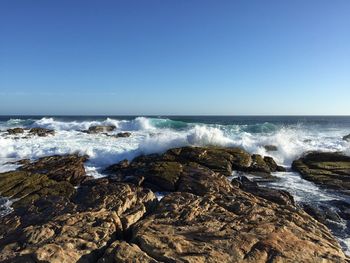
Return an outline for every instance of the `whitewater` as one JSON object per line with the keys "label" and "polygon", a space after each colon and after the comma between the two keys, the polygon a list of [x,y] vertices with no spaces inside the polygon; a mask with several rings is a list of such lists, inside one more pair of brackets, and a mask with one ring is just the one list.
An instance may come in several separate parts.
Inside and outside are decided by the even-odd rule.
{"label": "whitewater", "polygon": [[[350,117],[282,117],[262,117],[196,116],[149,117],[125,116],[106,117],[80,116],[33,117],[19,116],[1,116],[0,121],[0,172],[12,170],[18,166],[7,162],[23,159],[29,159],[33,160],[45,156],[57,154],[77,153],[89,156],[89,160],[85,165],[87,174],[97,178],[105,176],[101,171],[108,166],[125,159],[131,160],[137,156],[144,154],[161,153],[171,148],[190,145],[195,146],[205,146],[210,145],[236,147],[241,147],[249,152],[273,157],[277,163],[289,169],[292,162],[306,152],[315,150],[320,151],[338,151],[350,156],[350,142],[343,140],[343,136],[350,134]],[[297,202],[311,203],[318,205],[327,205],[333,200],[339,200],[350,203],[349,197],[340,195],[335,191],[327,191],[303,179],[297,174],[290,171],[286,173],[279,173],[273,174],[281,180],[261,184],[289,191],[294,197]],[[8,135],[5,130],[17,127],[27,128],[40,127],[55,130],[55,136],[40,137],[34,136],[26,138],[26,134],[21,135]],[[344,222],[335,226],[332,231],[348,254],[350,250],[350,222]],[[118,138],[101,134],[89,134],[82,131],[96,125],[113,125],[117,128],[108,135],[115,135],[120,132],[131,132],[131,137]],[[0,198],[0,216],[9,212],[11,208],[11,200]],[[265,145],[272,145],[276,147],[277,151],[267,151]]]}

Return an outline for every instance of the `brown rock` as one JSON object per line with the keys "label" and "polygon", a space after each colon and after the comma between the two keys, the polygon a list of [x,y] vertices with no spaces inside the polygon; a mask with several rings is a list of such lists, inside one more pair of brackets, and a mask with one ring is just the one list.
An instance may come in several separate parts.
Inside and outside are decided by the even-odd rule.
{"label": "brown rock", "polygon": [[131,133],[129,132],[122,132],[117,134],[113,137],[119,138],[122,137],[130,137],[131,135]]}
{"label": "brown rock", "polygon": [[26,171],[10,171],[12,172],[0,173],[0,195],[14,199],[13,207],[22,207],[27,206],[39,199],[44,197],[51,196],[63,196],[68,197],[72,196],[75,191],[74,187],[68,182],[58,182],[49,178],[47,175],[41,174],[32,174]]}
{"label": "brown rock", "polygon": [[58,181],[67,181],[73,184],[73,185],[77,185],[83,181],[86,177],[86,171],[85,173],[84,162],[89,158],[86,156],[80,156],[76,154],[69,154],[67,155],[55,155],[41,158],[36,161],[32,163],[23,165],[19,169],[23,171],[26,171],[34,173],[38,173],[47,175],[51,179]]}
{"label": "brown rock", "polygon": [[299,159],[293,162],[292,168],[300,173],[303,178],[325,187],[342,190],[347,194],[350,194],[350,157],[344,155],[340,153],[330,152],[312,152],[306,154]]}
{"label": "brown rock", "polygon": [[236,182],[238,181],[239,188],[254,195],[265,199],[278,204],[283,205],[292,205],[294,206],[295,204],[293,196],[286,191],[282,190],[279,190],[271,188],[258,186],[258,184],[250,180],[246,177],[241,175],[238,179],[234,179],[233,181],[233,185],[237,185]]}
{"label": "brown rock", "polygon": [[98,260],[98,263],[155,263],[160,262],[154,259],[149,256],[144,252],[135,244],[130,244],[124,241],[115,241],[108,247],[103,256],[103,257]]}
{"label": "brown rock", "polygon": [[93,134],[102,133],[114,131],[116,128],[116,126],[112,125],[97,125],[95,126],[90,126],[88,130],[86,132],[90,134]]}
{"label": "brown rock", "polygon": [[[265,173],[263,175],[270,175],[271,171],[282,170],[283,167],[278,166],[271,157],[264,158],[259,155],[250,155],[242,149],[236,148],[210,147],[184,147],[171,149],[161,155],[155,154],[137,157],[130,163],[124,161],[120,163],[108,167],[105,172],[112,175],[112,178],[119,178],[120,181],[124,178],[133,178],[132,180],[138,183],[142,181],[142,185],[150,188],[155,191],[177,191],[179,181],[184,174],[184,167],[189,166],[193,167],[198,165],[206,167],[214,172],[220,173],[226,176],[230,176],[233,170]],[[135,177],[143,177],[144,180],[135,180]]]}
{"label": "brown rock", "polygon": [[14,128],[10,129],[7,129],[8,134],[11,135],[23,134],[24,133],[24,129],[22,128]]}
{"label": "brown rock", "polygon": [[265,162],[270,169],[271,172],[284,172],[287,170],[283,167],[278,165],[277,164],[272,157],[266,156],[265,155],[264,160]]}
{"label": "brown rock", "polygon": [[55,133],[55,131],[50,129],[42,128],[33,128],[29,130],[29,134],[34,135],[41,137],[45,137],[49,135],[54,135]]}
{"label": "brown rock", "polygon": [[75,200],[77,204],[77,207],[59,215],[55,216],[48,221],[42,224],[36,224],[23,227],[4,235],[0,242],[0,261],[16,262],[21,260],[30,258],[35,262],[96,262],[99,258],[103,256],[104,250],[117,238],[124,238],[128,233],[130,227],[147,213],[149,209],[155,205],[156,199],[155,195],[150,191],[127,184],[113,183],[104,178],[100,180],[89,181],[82,185]]}
{"label": "brown rock", "polygon": [[133,236],[131,241],[136,244],[146,253],[154,259],[164,262],[346,262],[346,258],[339,245],[325,226],[317,222],[304,212],[291,207],[282,207],[239,190],[235,189],[231,194],[209,194],[201,197],[188,193],[172,193],[163,198],[158,208],[149,216],[133,226]]}

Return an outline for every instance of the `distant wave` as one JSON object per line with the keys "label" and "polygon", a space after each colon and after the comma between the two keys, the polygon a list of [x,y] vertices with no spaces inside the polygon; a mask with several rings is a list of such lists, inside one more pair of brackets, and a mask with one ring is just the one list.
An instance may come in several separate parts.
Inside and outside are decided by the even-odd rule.
{"label": "distant wave", "polygon": [[[66,120],[45,117],[40,119],[11,119],[0,124],[0,129],[4,130],[8,127],[44,127],[56,130],[56,135],[52,137],[22,139],[18,140],[13,137],[0,136],[0,157],[7,158],[36,158],[47,155],[79,152],[90,156],[89,164],[97,169],[125,158],[131,159],[138,155],[162,152],[170,148],[190,145],[199,146],[212,145],[241,147],[252,153],[257,153],[274,157],[278,163],[287,166],[304,152],[312,150],[342,151],[350,155],[350,143],[342,140],[342,136],[349,133],[346,127],[327,127],[304,124],[287,125],[276,123],[264,122],[244,124],[211,124],[187,122],[165,118],[157,118],[137,117],[129,120],[109,118],[98,120]],[[130,138],[117,139],[100,135],[91,135],[78,132],[87,129],[93,125],[115,125],[117,130],[112,133],[123,131],[133,132]],[[271,152],[266,152],[265,145],[273,145],[277,147],[277,151]]]}

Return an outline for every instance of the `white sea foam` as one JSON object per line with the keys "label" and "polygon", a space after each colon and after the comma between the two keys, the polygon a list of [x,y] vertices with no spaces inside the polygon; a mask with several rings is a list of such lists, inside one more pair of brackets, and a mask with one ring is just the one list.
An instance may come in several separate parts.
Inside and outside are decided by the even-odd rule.
{"label": "white sea foam", "polygon": [[[97,169],[125,158],[131,159],[140,154],[159,153],[173,147],[178,147],[188,145],[202,146],[207,145],[234,146],[241,147],[252,153],[257,153],[274,157],[278,163],[287,166],[304,152],[312,150],[342,151],[350,155],[350,143],[342,140],[342,136],[347,132],[341,129],[328,129],[323,130],[307,129],[301,126],[283,127],[272,126],[263,123],[261,128],[257,124],[250,127],[246,125],[227,125],[186,124],[179,122],[174,122],[168,119],[156,119],[140,117],[130,120],[119,120],[108,118],[98,121],[61,121],[54,118],[44,118],[31,122],[30,127],[44,127],[56,130],[56,135],[47,137],[34,137],[27,139],[19,139],[14,136],[7,136],[3,134],[0,137],[0,158],[29,158],[33,159],[47,155],[79,152],[90,156],[89,165]],[[133,135],[129,138],[115,138],[102,135],[92,135],[79,132],[87,129],[93,125],[116,125],[116,132],[124,131],[131,131]],[[276,145],[279,151],[271,152],[265,151],[264,145]],[[11,123],[23,123],[27,120],[10,120]],[[178,129],[168,128],[173,126],[181,128]],[[6,123],[2,127],[10,125]]]}

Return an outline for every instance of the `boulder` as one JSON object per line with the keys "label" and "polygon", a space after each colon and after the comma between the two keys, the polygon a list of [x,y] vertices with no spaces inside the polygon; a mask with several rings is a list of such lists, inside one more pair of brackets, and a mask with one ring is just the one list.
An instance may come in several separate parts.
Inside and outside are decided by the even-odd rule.
{"label": "boulder", "polygon": [[350,194],[350,157],[344,155],[340,153],[332,152],[311,152],[306,154],[302,157],[292,163],[292,167],[295,171],[299,172],[304,179],[311,181],[315,183],[324,187],[342,190],[345,194]]}
{"label": "boulder", "polygon": [[24,129],[22,128],[13,128],[11,129],[7,129],[7,132],[9,135],[13,135],[22,134],[24,133]]}
{"label": "boulder", "polygon": [[66,155],[56,155],[40,158],[34,162],[25,164],[19,168],[19,170],[34,173],[45,174],[51,179],[58,181],[67,181],[73,184],[73,185],[77,185],[86,179],[86,174],[84,166],[84,162],[89,158],[86,156],[81,156],[77,154],[68,154]]}
{"label": "boulder", "polygon": [[155,211],[150,215],[133,226],[131,242],[137,244],[140,249],[156,260],[163,262],[311,262],[346,262],[346,258],[338,243],[326,227],[315,220],[301,210],[288,206],[280,206],[263,199],[254,196],[239,189],[235,189],[230,193],[223,194],[217,193],[212,193],[201,196],[181,192],[172,193],[164,197]]}
{"label": "boulder", "polygon": [[112,125],[98,125],[94,126],[90,126],[88,130],[86,132],[90,134],[104,133],[114,131],[116,128],[116,126]]}
{"label": "boulder", "polygon": [[55,133],[55,131],[50,129],[42,128],[33,128],[29,130],[29,134],[31,135],[35,135],[41,137],[45,137],[50,135],[54,135]]}
{"label": "boulder", "polygon": [[266,156],[264,157],[264,161],[269,168],[271,172],[285,172],[286,170],[287,169],[282,166],[277,165],[277,164],[272,157]]}

